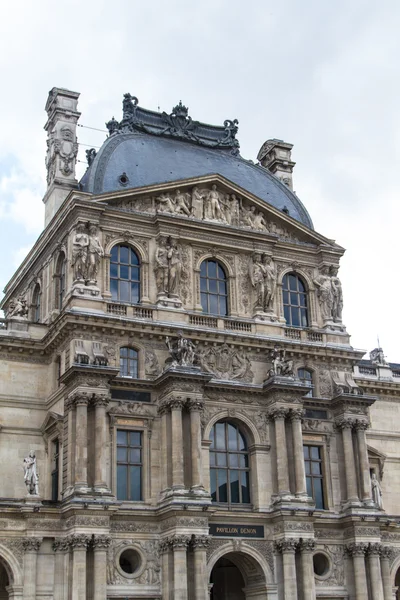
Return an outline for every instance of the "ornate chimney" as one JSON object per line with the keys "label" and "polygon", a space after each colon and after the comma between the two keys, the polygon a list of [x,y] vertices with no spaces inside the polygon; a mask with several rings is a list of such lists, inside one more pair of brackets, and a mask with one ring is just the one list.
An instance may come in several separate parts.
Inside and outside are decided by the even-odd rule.
{"label": "ornate chimney", "polygon": [[54,87],[49,93],[45,109],[49,117],[44,128],[48,133],[46,162],[47,173],[47,190],[43,200],[45,204],[45,227],[49,223],[71,190],[79,187],[76,178],[76,159],[78,151],[78,146],[76,133],[77,125],[80,114],[77,110],[77,103],[80,94],[66,89]]}
{"label": "ornate chimney", "polygon": [[280,180],[292,190],[293,190],[293,182],[292,177],[293,169],[296,163],[291,160],[291,152],[293,145],[277,139],[270,139],[263,144],[257,156],[257,159],[261,165],[277,176]]}

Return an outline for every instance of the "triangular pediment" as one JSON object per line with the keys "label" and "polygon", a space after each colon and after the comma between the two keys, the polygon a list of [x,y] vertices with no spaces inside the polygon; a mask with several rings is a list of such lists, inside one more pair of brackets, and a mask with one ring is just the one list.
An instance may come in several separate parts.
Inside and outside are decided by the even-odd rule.
{"label": "triangular pediment", "polygon": [[55,427],[57,427],[63,420],[63,416],[59,414],[52,411],[48,412],[45,418],[41,427],[41,430],[43,434],[50,431],[51,430]]}
{"label": "triangular pediment", "polygon": [[97,198],[96,202],[107,205],[119,211],[135,213],[144,213],[186,220],[193,223],[204,223],[217,226],[229,227],[250,232],[258,236],[272,237],[284,242],[320,246],[327,246],[342,250],[335,242],[324,237],[284,212],[269,204],[218,174],[190,179],[105,194]]}

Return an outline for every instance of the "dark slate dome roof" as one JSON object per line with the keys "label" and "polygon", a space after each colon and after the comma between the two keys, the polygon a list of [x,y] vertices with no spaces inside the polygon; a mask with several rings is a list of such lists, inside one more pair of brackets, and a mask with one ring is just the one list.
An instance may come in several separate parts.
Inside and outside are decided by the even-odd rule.
{"label": "dark slate dome roof", "polygon": [[[293,218],[312,229],[313,225],[310,216],[302,203],[290,189],[265,168],[244,159],[238,154],[237,121],[225,121],[224,127],[216,127],[193,121],[188,116],[188,109],[180,103],[170,115],[156,113],[140,107],[136,98],[125,93],[123,104],[123,120],[119,123],[113,119],[107,125],[111,134],[106,140],[80,182],[81,189],[87,193],[100,194],[157,184],[172,182],[207,175],[219,174],[278,209],[287,212]],[[120,182],[121,174],[126,174],[127,180]]]}

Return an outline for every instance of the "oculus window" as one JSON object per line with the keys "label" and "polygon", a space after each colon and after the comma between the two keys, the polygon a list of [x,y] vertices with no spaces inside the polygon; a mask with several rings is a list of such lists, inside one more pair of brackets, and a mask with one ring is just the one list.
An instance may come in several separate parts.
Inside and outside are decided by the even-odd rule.
{"label": "oculus window", "polygon": [[308,313],[308,307],[306,287],[302,279],[294,273],[289,273],[284,276],[282,284],[284,316],[286,320],[286,324],[291,327],[308,327],[309,320]]}
{"label": "oculus window", "polygon": [[139,258],[132,248],[127,245],[116,245],[111,249],[110,270],[110,289],[113,301],[123,302],[134,304],[140,302],[140,263]]}
{"label": "oculus window", "polygon": [[200,271],[200,282],[201,304],[204,313],[221,316],[227,316],[228,310],[227,277],[224,269],[218,261],[214,260],[206,260],[201,264]]}
{"label": "oculus window", "polygon": [[210,469],[211,491],[212,501],[220,503],[237,504],[241,504],[250,503],[250,484],[249,480],[250,474],[248,449],[246,440],[238,426],[229,422],[217,422],[212,428],[210,436],[211,443],[210,450]]}

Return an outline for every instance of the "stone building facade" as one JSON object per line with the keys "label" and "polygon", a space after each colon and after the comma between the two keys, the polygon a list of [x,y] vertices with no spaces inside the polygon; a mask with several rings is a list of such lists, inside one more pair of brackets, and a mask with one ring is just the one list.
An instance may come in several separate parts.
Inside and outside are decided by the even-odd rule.
{"label": "stone building facade", "polygon": [[170,114],[148,111],[131,94],[124,95],[122,120],[107,122],[109,135],[99,151],[88,150],[88,169],[80,182],[76,181],[78,93],[54,87],[47,100],[47,179],[45,231],[6,287],[0,331],[1,390],[0,433],[1,480],[0,487],[0,599],[29,600],[208,600],[366,600],[391,600],[396,597],[400,564],[399,493],[400,442],[397,425],[400,414],[400,365],[388,364],[380,348],[372,352],[370,361],[362,361],[363,352],[354,349],[342,320],[343,296],[338,270],[343,248],[315,231],[308,212],[293,191],[291,145],[273,138],[262,145],[257,164],[240,157],[236,119],[217,127],[194,121],[180,102]]}

